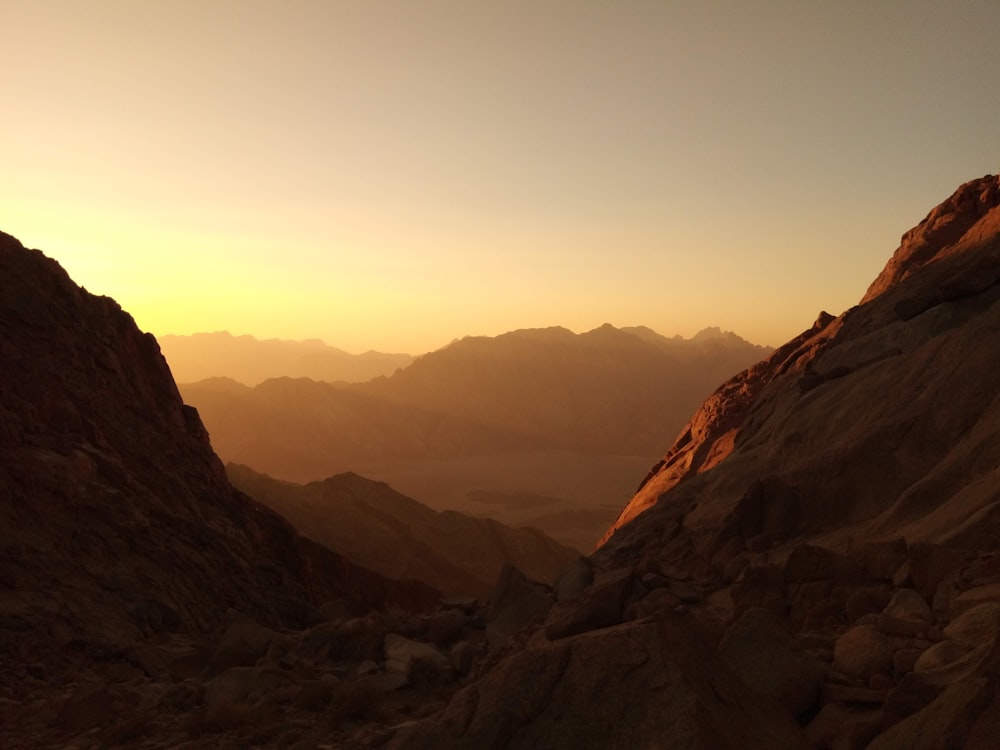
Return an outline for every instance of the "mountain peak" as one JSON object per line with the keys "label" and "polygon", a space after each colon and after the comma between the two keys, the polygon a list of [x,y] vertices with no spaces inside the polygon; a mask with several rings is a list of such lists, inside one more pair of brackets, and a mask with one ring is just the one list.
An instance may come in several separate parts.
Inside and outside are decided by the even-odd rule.
{"label": "mountain peak", "polygon": [[964,183],[948,198],[930,211],[919,224],[902,235],[901,244],[880,274],[869,287],[861,302],[869,302],[925,266],[947,256],[961,251],[970,245],[978,233],[970,231],[979,223],[992,224],[992,232],[984,226],[985,234],[995,234],[1000,225],[1000,219],[993,210],[1000,204],[1000,176],[988,174],[980,178]]}

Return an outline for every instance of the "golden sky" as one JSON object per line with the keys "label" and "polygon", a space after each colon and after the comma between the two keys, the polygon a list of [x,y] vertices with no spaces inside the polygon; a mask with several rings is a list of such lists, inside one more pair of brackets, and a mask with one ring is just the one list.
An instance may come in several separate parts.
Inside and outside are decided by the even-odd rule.
{"label": "golden sky", "polygon": [[117,300],[154,334],[221,330],[288,339],[318,338],[344,349],[425,352],[463,335],[554,325],[581,331],[603,324],[646,325],[671,336],[718,325],[759,343],[778,345],[811,324],[820,308],[837,313],[857,302],[907,230],[962,182],[999,169],[1000,4],[992,0],[634,0],[477,0],[1,0],[0,228],[59,260],[79,284]]}

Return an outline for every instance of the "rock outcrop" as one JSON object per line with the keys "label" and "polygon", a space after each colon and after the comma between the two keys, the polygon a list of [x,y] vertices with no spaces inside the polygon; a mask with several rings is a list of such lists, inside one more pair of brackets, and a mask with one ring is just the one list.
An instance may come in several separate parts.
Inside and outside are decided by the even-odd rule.
{"label": "rock outcrop", "polygon": [[608,536],[651,508],[683,520],[685,538],[715,529],[716,545],[731,536],[747,549],[758,550],[792,537],[856,525],[858,539],[894,533],[915,541],[984,542],[990,537],[984,523],[996,523],[992,502],[994,437],[1000,428],[997,400],[1000,384],[992,374],[996,368],[1000,243],[997,177],[990,176],[968,183],[904,237],[903,245],[860,305],[835,318],[822,313],[814,326],[758,365],[728,381],[705,402],[623,512]]}

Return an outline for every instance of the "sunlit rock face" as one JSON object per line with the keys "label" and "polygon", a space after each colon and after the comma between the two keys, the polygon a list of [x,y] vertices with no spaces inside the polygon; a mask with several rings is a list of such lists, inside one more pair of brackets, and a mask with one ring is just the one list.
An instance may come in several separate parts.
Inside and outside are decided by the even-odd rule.
{"label": "sunlit rock face", "polygon": [[865,294],[862,303],[871,301],[902,280],[912,275],[927,264],[964,251],[970,243],[977,242],[993,231],[990,221],[980,221],[1000,203],[1000,178],[992,174],[963,184],[951,197],[936,207],[915,227],[902,236],[901,245]]}
{"label": "sunlit rock face", "polygon": [[[651,509],[677,523],[678,538],[704,540],[704,553],[727,546],[755,551],[807,534],[826,534],[846,544],[852,534],[901,533],[912,539],[968,543],[985,541],[995,526],[994,499],[1000,418],[996,401],[1000,385],[995,373],[1000,357],[998,334],[1000,285],[1000,214],[997,177],[989,176],[967,183],[904,236],[902,245],[858,306],[835,318],[822,313],[815,325],[760,364],[731,379],[701,406],[661,464],[656,466],[604,540],[612,549],[626,541],[627,533],[616,542],[612,534]],[[652,519],[637,525],[633,535],[663,523]]]}

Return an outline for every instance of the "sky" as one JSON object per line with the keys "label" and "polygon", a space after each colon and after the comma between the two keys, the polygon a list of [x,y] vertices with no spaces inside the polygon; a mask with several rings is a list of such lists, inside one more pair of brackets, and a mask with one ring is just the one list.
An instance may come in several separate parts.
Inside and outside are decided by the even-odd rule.
{"label": "sky", "polygon": [[0,0],[0,102],[0,229],[55,258],[89,291],[114,297],[144,329],[158,335],[222,330],[264,338],[319,339],[348,351],[428,352],[459,337],[558,324],[580,332],[602,325],[645,325],[670,336],[719,325],[759,344],[779,345],[812,324],[820,309],[837,314],[857,302],[909,229],[965,181],[1000,170],[1000,4],[994,0],[395,0]]}

